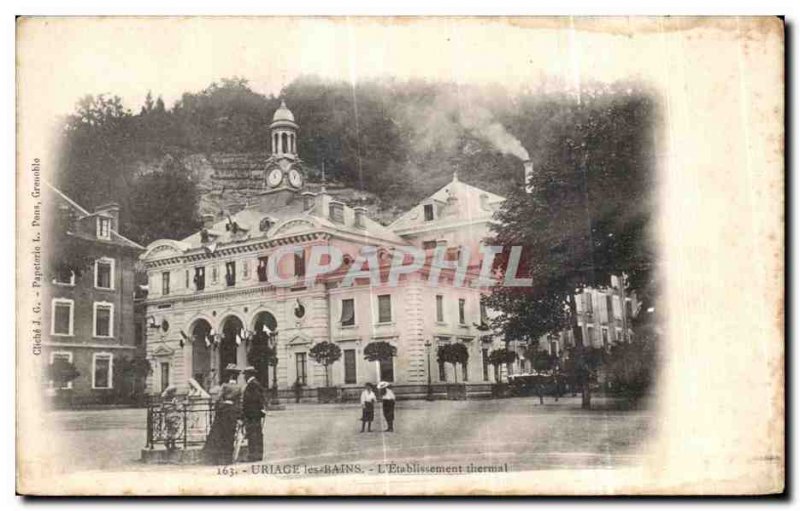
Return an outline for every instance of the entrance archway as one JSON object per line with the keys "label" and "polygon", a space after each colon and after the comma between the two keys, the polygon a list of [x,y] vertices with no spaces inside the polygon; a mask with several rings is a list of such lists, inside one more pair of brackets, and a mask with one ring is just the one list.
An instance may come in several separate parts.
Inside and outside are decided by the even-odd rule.
{"label": "entrance archway", "polygon": [[242,322],[237,316],[230,316],[224,320],[222,327],[222,339],[219,348],[219,374],[223,374],[224,370],[227,365],[232,363],[238,365],[237,354],[237,350],[238,346],[236,340],[236,336],[241,333],[243,326]]}
{"label": "entrance archway", "polygon": [[205,319],[199,319],[192,324],[190,329],[192,357],[191,364],[191,376],[207,391],[220,382],[211,373],[211,357],[210,348],[208,347],[207,338],[211,330],[211,326]]}
{"label": "entrance archway", "polygon": [[257,313],[253,321],[253,328],[254,332],[262,332],[265,325],[271,332],[275,332],[277,329],[277,321],[271,313],[267,311],[262,311]]}
{"label": "entrance archway", "polygon": [[[248,356],[248,364],[256,367],[258,379],[265,388],[276,387],[276,375],[278,359],[277,358],[277,347],[274,338],[269,338],[277,332],[277,321],[273,315],[267,311],[261,311],[254,316],[253,323],[253,330],[255,334],[250,346]],[[270,382],[270,372],[272,372],[272,382]]]}

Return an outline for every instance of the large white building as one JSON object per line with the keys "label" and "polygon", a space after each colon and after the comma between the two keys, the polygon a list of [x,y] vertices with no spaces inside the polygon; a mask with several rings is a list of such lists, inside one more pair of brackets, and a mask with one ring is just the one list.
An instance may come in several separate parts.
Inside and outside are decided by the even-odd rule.
{"label": "large white building", "polygon": [[[457,272],[447,267],[462,257],[472,277],[478,274],[482,259],[477,247],[488,232],[490,219],[504,198],[461,182],[454,174],[452,181],[386,227],[368,218],[364,207],[349,207],[324,192],[307,192],[302,162],[296,152],[299,125],[285,105],[280,105],[271,122],[270,155],[258,177],[260,186],[243,207],[215,217],[206,215],[204,229],[182,240],[159,240],[150,244],[141,258],[148,273],[147,324],[147,355],[155,369],[148,381],[148,391],[156,394],[172,384],[185,391],[191,378],[206,386],[229,362],[245,366],[250,334],[267,328],[276,331],[278,364],[275,373],[278,389],[289,389],[297,380],[311,388],[325,385],[324,369],[312,361],[308,352],[314,344],[325,340],[339,344],[343,357],[330,368],[331,384],[346,388],[383,380],[413,386],[456,380],[475,383],[494,382],[494,372],[486,359],[494,341],[477,328],[484,314],[480,305],[481,289],[452,284]],[[425,251],[427,262],[420,270],[401,275],[395,287],[385,279],[395,250],[414,246]],[[334,246],[344,254],[342,266],[309,284],[305,278],[314,246]],[[347,271],[365,255],[365,247],[374,247],[382,282],[357,279],[352,287],[343,285]],[[436,347],[443,343],[464,343],[470,355],[468,364],[453,373],[453,367],[436,363]],[[397,347],[397,356],[387,363],[369,362],[362,356],[366,345],[383,340]],[[283,282],[275,283],[267,271],[271,263]],[[431,270],[439,273],[438,286],[429,285]],[[287,254],[287,247],[300,247],[300,252]],[[431,263],[437,255],[446,261],[442,264]]]}

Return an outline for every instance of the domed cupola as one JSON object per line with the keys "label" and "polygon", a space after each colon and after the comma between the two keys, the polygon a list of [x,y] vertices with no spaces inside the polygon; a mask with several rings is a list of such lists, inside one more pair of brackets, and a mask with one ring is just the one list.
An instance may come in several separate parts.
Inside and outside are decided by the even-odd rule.
{"label": "domed cupola", "polygon": [[293,159],[297,156],[296,136],[299,128],[298,124],[295,122],[293,113],[287,107],[283,99],[279,108],[275,111],[271,125],[271,153],[275,156]]}

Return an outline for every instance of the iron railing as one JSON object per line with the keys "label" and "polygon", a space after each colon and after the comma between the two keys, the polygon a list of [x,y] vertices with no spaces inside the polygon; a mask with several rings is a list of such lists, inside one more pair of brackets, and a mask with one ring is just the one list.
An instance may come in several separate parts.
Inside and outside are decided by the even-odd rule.
{"label": "iron railing", "polygon": [[151,401],[147,408],[147,449],[153,449],[160,445],[169,450],[194,448],[203,446],[209,433],[214,417],[214,407],[211,398],[186,397]]}

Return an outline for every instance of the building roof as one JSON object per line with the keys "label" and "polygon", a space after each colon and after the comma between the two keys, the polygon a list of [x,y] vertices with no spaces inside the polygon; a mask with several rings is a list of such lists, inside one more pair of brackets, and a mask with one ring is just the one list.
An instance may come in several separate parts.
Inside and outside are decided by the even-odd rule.
{"label": "building roof", "polygon": [[[215,244],[215,246],[261,239],[266,240],[276,239],[304,232],[316,232],[323,231],[335,235],[360,238],[366,243],[386,243],[403,245],[407,244],[402,238],[386,227],[364,215],[361,228],[355,225],[355,209],[338,202],[325,192],[313,197],[314,205],[306,211],[304,198],[300,193],[285,191],[276,193],[258,195],[242,210],[233,214],[226,215],[205,230],[209,237],[209,242],[203,243],[201,230],[181,240],[178,245],[184,252]],[[330,218],[328,208],[331,202],[342,204],[343,222],[335,222]]]}
{"label": "building roof", "polygon": [[273,116],[273,122],[280,121],[287,121],[296,122],[293,114],[286,105],[284,100],[281,100],[281,104],[279,108],[275,112]]}
{"label": "building roof", "polygon": [[[484,222],[490,220],[493,215],[505,198],[496,194],[481,189],[459,180],[455,172],[452,181],[441,188],[414,207],[399,217],[389,225],[390,229],[400,234],[406,234],[416,228],[427,228],[467,222]],[[434,221],[425,221],[424,210],[425,205],[432,205],[435,211]]]}
{"label": "building roof", "polygon": [[[86,219],[96,216],[112,216],[104,211],[94,212],[90,212],[78,204],[57,188],[46,180],[43,180],[45,188],[54,193],[55,202],[69,208],[73,211],[75,221],[80,222]],[[68,234],[77,238],[84,239],[88,241],[95,241],[99,243],[109,243],[128,248],[140,250],[144,250],[144,247],[120,234],[116,229],[110,229],[111,236],[109,240],[98,239],[96,236],[92,236],[78,230],[74,232],[69,232]]]}

